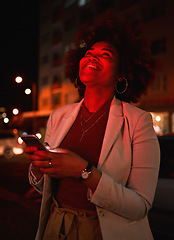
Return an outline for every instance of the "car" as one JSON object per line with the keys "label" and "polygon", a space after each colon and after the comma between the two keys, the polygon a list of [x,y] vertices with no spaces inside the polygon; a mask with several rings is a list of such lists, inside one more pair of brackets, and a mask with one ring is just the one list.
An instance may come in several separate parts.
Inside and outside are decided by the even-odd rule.
{"label": "car", "polygon": [[174,135],[164,135],[162,136],[158,136],[159,144],[160,144],[161,158],[159,176],[157,187],[156,195],[154,201],[154,206],[161,209],[174,211]]}
{"label": "car", "polygon": [[14,134],[12,130],[1,130],[0,133],[0,155],[6,157],[4,158],[8,159],[12,158],[15,155],[22,154],[24,151],[24,145],[17,134]]}
{"label": "car", "polygon": [[157,187],[153,204],[152,208],[149,212],[149,220],[154,237],[155,240],[174,240],[174,227],[173,229],[174,222],[174,134],[170,134],[168,135],[158,136],[160,146],[161,156],[160,168],[158,180]]}

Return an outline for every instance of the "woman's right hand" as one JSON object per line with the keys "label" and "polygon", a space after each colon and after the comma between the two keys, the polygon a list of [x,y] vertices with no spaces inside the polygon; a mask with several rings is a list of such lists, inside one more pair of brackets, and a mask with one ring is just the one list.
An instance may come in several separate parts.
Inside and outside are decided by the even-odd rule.
{"label": "woman's right hand", "polygon": [[40,170],[38,166],[35,163],[35,161],[40,160],[44,160],[44,159],[34,154],[35,151],[37,151],[39,150],[35,147],[26,147],[24,151],[28,154],[28,157],[31,164],[31,169],[35,177],[39,180],[42,178],[43,174]]}

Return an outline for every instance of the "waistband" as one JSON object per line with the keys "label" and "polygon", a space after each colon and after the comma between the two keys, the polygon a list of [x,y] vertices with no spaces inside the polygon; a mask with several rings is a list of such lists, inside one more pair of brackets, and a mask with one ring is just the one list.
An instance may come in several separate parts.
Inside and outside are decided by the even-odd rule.
{"label": "waistband", "polygon": [[55,208],[56,208],[58,212],[68,212],[75,215],[75,216],[82,217],[87,217],[85,218],[92,217],[96,218],[98,217],[97,212],[97,211],[86,210],[82,210],[72,209],[70,207],[66,206],[60,206],[60,205],[57,200],[53,197],[53,203],[51,207],[51,211]]}

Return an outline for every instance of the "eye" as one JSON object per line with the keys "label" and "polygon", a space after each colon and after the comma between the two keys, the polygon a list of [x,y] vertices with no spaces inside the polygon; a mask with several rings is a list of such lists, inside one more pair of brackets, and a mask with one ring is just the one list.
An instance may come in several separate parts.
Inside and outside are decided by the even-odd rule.
{"label": "eye", "polygon": [[88,56],[92,54],[90,51],[87,51],[85,55],[86,56]]}
{"label": "eye", "polygon": [[103,55],[109,57],[111,57],[109,53],[105,52],[101,55]]}

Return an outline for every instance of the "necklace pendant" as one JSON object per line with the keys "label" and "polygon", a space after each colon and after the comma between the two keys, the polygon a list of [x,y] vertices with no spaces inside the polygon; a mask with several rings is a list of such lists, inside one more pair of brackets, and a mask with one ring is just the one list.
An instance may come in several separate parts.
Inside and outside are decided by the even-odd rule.
{"label": "necklace pendant", "polygon": [[[95,120],[95,122],[91,124],[88,128],[85,129],[85,127],[88,122],[94,115],[97,111],[93,113],[91,117],[86,120],[85,119],[83,115],[82,114],[81,112],[80,118],[80,122],[82,130],[82,135],[79,141],[81,143],[85,133],[93,127],[102,117],[106,114],[108,110],[106,110],[102,115],[97,118],[97,120]],[[84,120],[84,124],[83,122]]]}

